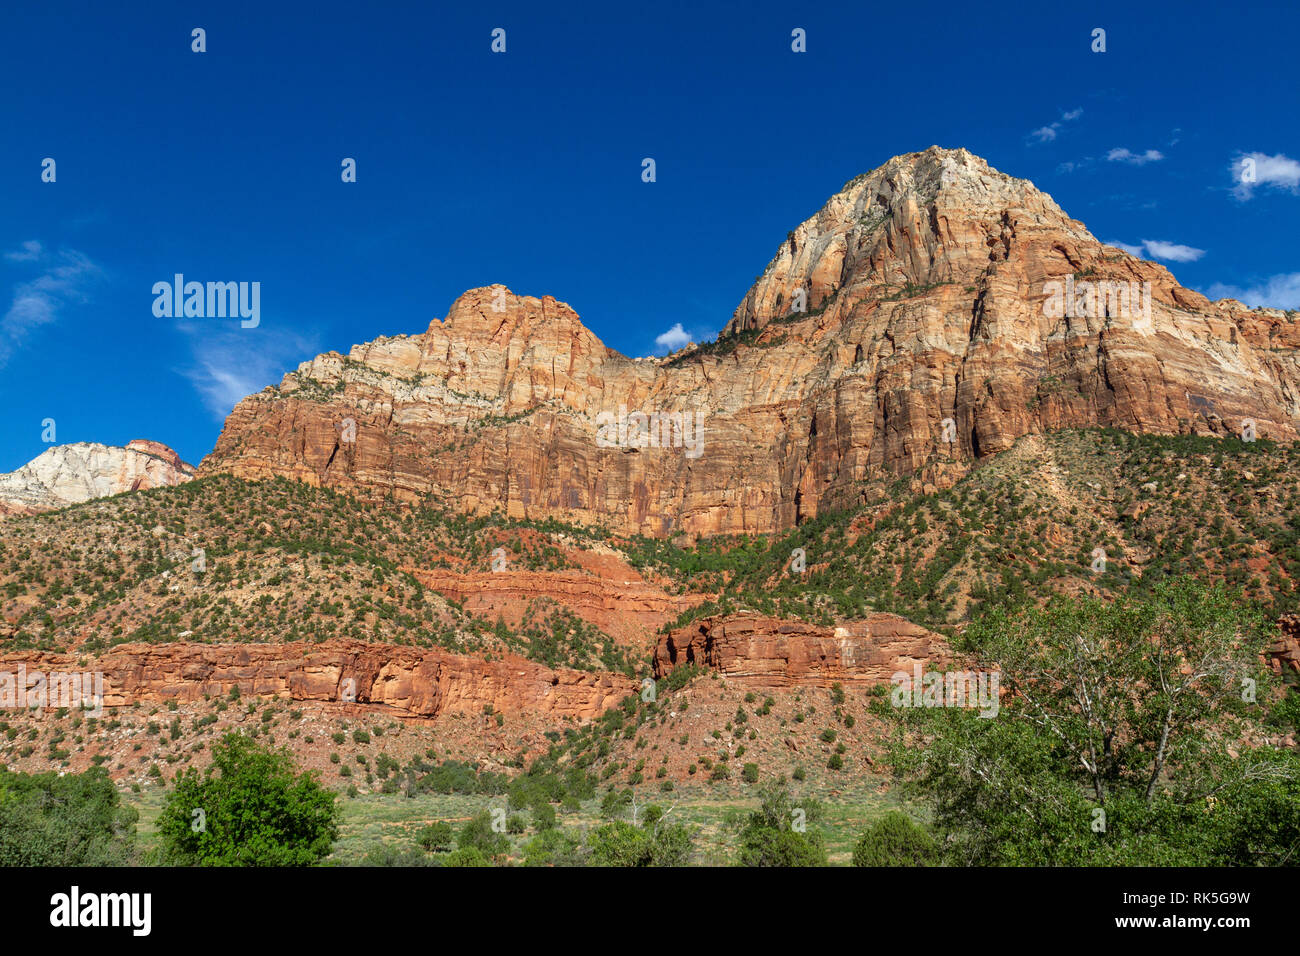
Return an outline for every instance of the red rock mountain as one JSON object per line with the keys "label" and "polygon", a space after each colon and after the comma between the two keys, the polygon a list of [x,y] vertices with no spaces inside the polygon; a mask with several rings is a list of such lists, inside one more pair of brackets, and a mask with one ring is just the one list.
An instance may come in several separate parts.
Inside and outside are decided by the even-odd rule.
{"label": "red rock mountain", "polygon": [[[1300,428],[1300,323],[1282,312],[1207,298],[1181,286],[1165,268],[1100,243],[1030,182],[1004,175],[965,150],[932,149],[897,157],[849,183],[788,236],[714,345],[694,346],[666,359],[630,359],[606,347],[562,301],[516,295],[500,285],[468,291],[422,334],[386,338],[317,357],[235,408],[201,472],[257,477],[281,475],[379,498],[413,501],[429,497],[456,509],[593,523],[649,535],[763,532],[786,528],[833,502],[851,500],[854,483],[865,477],[918,472],[946,482],[1025,435],[1069,426],[1114,426],[1143,432],[1237,434],[1250,419],[1258,436],[1291,440]],[[658,432],[661,448],[636,440],[598,441],[608,417],[632,412],[678,414],[703,422],[703,435]]]}

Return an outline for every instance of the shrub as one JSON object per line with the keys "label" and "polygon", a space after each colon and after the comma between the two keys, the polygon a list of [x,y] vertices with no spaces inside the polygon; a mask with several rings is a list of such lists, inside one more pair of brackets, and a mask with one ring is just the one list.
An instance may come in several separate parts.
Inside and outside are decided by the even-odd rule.
{"label": "shrub", "polygon": [[564,866],[581,865],[584,861],[585,853],[579,840],[558,829],[549,828],[542,831],[523,847],[523,866]]}
{"label": "shrub", "polygon": [[632,794],[630,790],[617,791],[612,789],[607,791],[602,800],[600,811],[601,818],[612,819],[622,815],[625,810],[632,805]]}
{"label": "shrub", "polygon": [[687,862],[692,848],[691,837],[685,826],[664,823],[660,814],[649,812],[656,808],[647,808],[646,822],[641,828],[620,820],[601,827],[592,833],[590,841],[592,862],[597,865],[606,866],[638,867],[681,866]]}
{"label": "shrub", "polygon": [[788,793],[780,788],[772,787],[763,791],[761,806],[748,817],[740,835],[740,850],[738,863],[743,866],[789,867],[794,866],[823,866],[827,864],[827,856],[820,834],[814,830],[798,829],[795,822],[802,819],[804,824],[815,822],[820,812],[819,807],[810,801],[806,807],[796,807]]}
{"label": "shrub", "polygon": [[96,767],[81,773],[68,773],[62,776],[52,772],[34,775],[11,771],[0,764],[0,866],[120,866],[131,862],[138,811],[122,804],[117,790],[104,768]]}
{"label": "shrub", "polygon": [[428,852],[443,852],[451,849],[453,842],[453,830],[449,823],[439,821],[428,825],[421,829],[417,835],[416,842],[423,849]]}
{"label": "shrub", "polygon": [[[485,809],[464,824],[457,838],[458,850],[477,850],[484,858],[491,858],[506,853],[509,847],[509,842],[505,834],[494,831],[492,827],[492,815]],[[444,865],[487,865],[476,863],[448,863]]]}
{"label": "shrub", "polygon": [[474,847],[460,848],[446,855],[441,862],[444,867],[486,867],[492,865],[488,857],[479,849]]}
{"label": "shrub", "polygon": [[548,803],[539,803],[532,808],[533,825],[537,831],[541,832],[555,827],[557,822],[556,810]]}
{"label": "shrub", "polygon": [[853,849],[852,864],[859,867],[899,866],[929,866],[937,864],[939,853],[938,845],[926,831],[904,815],[896,811],[891,811],[871,825]]}

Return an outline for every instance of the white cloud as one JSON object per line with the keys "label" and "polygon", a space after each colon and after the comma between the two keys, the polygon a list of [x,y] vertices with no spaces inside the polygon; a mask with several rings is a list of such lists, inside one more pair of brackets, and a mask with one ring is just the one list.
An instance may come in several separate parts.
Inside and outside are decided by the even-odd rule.
{"label": "white cloud", "polygon": [[56,321],[62,308],[69,303],[85,301],[87,285],[104,275],[100,267],[83,254],[74,250],[47,251],[43,243],[37,240],[23,242],[19,250],[5,253],[5,260],[20,264],[37,264],[41,270],[39,275],[14,287],[11,305],[0,321],[0,367],[4,366],[32,330]]}
{"label": "white cloud", "polygon": [[1118,248],[1134,256],[1176,262],[1187,262],[1198,261],[1206,251],[1185,245],[1159,240],[1143,240],[1135,245],[1117,240],[1107,240],[1104,244]]}
{"label": "white cloud", "polygon": [[1144,248],[1142,244],[1131,244],[1115,240],[1107,240],[1104,245],[1116,247],[1128,253],[1133,256],[1140,258],[1144,256]]}
{"label": "white cloud", "polygon": [[1262,306],[1285,310],[1292,309],[1300,309],[1300,272],[1272,276],[1263,283],[1245,288],[1221,283],[1212,284],[1206,294],[1210,299],[1231,298],[1236,299],[1252,307]]}
{"label": "white cloud", "polygon": [[1090,167],[1094,161],[1094,157],[1088,156],[1075,161],[1065,161],[1059,164],[1056,169],[1057,174],[1069,174]]}
{"label": "white cloud", "polygon": [[1166,157],[1157,150],[1149,149],[1140,154],[1134,153],[1126,148],[1114,148],[1109,151],[1106,157],[1108,161],[1116,161],[1139,166],[1162,160]]}
{"label": "white cloud", "polygon": [[222,421],[242,398],[262,390],[265,386],[278,384],[284,374],[321,352],[315,343],[291,333],[284,333],[261,327],[254,329],[219,329],[212,326],[181,325],[180,330],[190,337],[194,364],[180,370],[198,392],[206,408],[218,421]]}
{"label": "white cloud", "polygon": [[656,348],[656,354],[667,354],[677,350],[689,344],[693,339],[683,328],[680,322],[667,331],[657,336],[655,340]]}
{"label": "white cloud", "polygon": [[1189,262],[1198,261],[1206,251],[1185,245],[1158,240],[1149,240],[1143,239],[1143,244],[1149,256],[1155,259],[1177,262]]}
{"label": "white cloud", "polygon": [[1062,127],[1064,123],[1076,120],[1084,113],[1081,107],[1061,113],[1061,119],[1031,132],[1028,136],[1040,143],[1053,141],[1057,138],[1058,132]]}
{"label": "white cloud", "polygon": [[[1254,188],[1261,185],[1288,190],[1294,193],[1300,193],[1300,162],[1281,154],[1271,156],[1260,152],[1240,153],[1230,165],[1230,172],[1236,183],[1232,193],[1242,201],[1252,198]],[[1253,182],[1243,179],[1248,170],[1253,174]]]}

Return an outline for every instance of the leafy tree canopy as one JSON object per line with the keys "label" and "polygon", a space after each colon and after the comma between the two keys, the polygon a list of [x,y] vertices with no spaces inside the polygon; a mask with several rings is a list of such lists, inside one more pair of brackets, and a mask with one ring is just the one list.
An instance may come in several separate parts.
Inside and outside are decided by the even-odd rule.
{"label": "leafy tree canopy", "polygon": [[212,764],[203,772],[191,767],[180,775],[158,819],[166,862],[210,866],[305,866],[315,864],[330,853],[338,833],[339,808],[336,794],[320,785],[313,773],[299,772],[291,754],[285,749],[273,750],[237,733],[230,733],[212,747]]}
{"label": "leafy tree canopy", "polygon": [[61,776],[53,772],[31,775],[0,766],[0,866],[106,866],[127,864],[132,858],[138,813],[134,808],[122,805],[119,794],[103,767]]}
{"label": "leafy tree canopy", "polygon": [[1260,660],[1267,627],[1260,615],[1222,588],[1181,581],[1160,583],[1147,595],[1109,603],[1083,597],[1000,610],[968,628],[963,645],[977,668],[1001,672],[1002,703],[996,717],[980,718],[973,709],[891,708],[885,699],[874,706],[900,724],[891,757],[909,792],[929,802],[947,862],[959,865],[1293,865],[1300,854],[1300,757],[1260,743],[1278,693]]}

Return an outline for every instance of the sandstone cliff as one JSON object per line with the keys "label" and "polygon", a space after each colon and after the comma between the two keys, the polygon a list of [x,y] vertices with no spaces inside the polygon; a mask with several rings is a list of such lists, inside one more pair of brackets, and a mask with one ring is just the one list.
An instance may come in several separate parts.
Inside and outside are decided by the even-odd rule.
{"label": "sandstone cliff", "polygon": [[584,719],[595,717],[633,691],[635,682],[621,675],[548,668],[512,654],[488,660],[440,651],[351,641],[332,641],[323,643],[209,645],[184,643],[121,645],[96,658],[88,659],[53,653],[23,652],[0,655],[0,672],[15,673],[20,662],[30,672],[67,673],[103,672],[105,706],[110,708],[146,701],[195,701],[206,695],[225,696],[236,686],[242,696],[271,696],[381,707],[403,717],[431,718],[450,713],[483,713],[485,705],[502,714],[529,713]]}
{"label": "sandstone cliff", "polygon": [[108,446],[96,443],[78,443],[52,447],[16,471],[0,475],[0,514],[33,514],[124,492],[180,484],[194,478],[197,469],[181,460],[175,451],[161,443],[145,440],[133,440],[124,447]]}
{"label": "sandstone cliff", "polygon": [[620,645],[649,649],[650,636],[687,608],[704,600],[704,595],[672,595],[647,583],[634,573],[619,579],[591,575],[579,570],[551,572],[517,571],[459,573],[444,569],[405,568],[423,585],[462,605],[466,610],[492,620],[499,616],[512,627],[519,626],[536,602],[551,603],[566,609],[611,637]]}
{"label": "sandstone cliff", "polygon": [[864,619],[833,628],[744,612],[732,615],[700,619],[661,638],[655,651],[655,675],[662,678],[677,667],[692,663],[712,670],[746,688],[775,689],[799,686],[829,687],[837,682],[848,688],[888,685],[893,674],[902,670],[910,675],[914,664],[937,668],[952,660],[945,638],[894,615],[874,612]]}
{"label": "sandstone cliff", "polygon": [[[787,528],[833,503],[851,504],[859,479],[916,472],[946,483],[1023,435],[1070,426],[1112,426],[1146,432],[1236,435],[1250,419],[1260,437],[1292,440],[1300,427],[1300,323],[1275,310],[1249,310],[1231,299],[1214,303],[1180,285],[1166,269],[1100,243],[1031,183],[1002,174],[968,151],[933,148],[894,159],[849,183],[787,238],[714,345],[692,347],[666,359],[629,359],[605,347],[563,302],[515,295],[500,285],[468,291],[422,334],[387,338],[317,357],[236,407],[201,472],[257,477],[282,475],[375,497],[411,501],[429,497],[458,510],[591,523],[649,535],[765,532]],[[703,452],[695,457],[684,447],[600,447],[600,416],[620,411],[703,416]],[[1105,281],[1111,294],[1088,296]]]}

